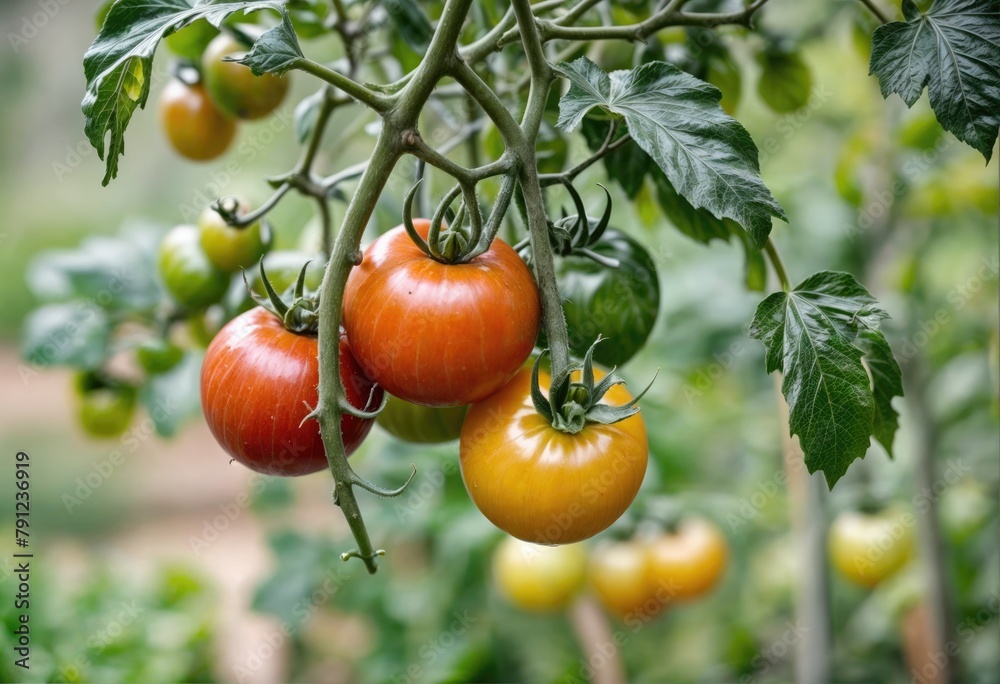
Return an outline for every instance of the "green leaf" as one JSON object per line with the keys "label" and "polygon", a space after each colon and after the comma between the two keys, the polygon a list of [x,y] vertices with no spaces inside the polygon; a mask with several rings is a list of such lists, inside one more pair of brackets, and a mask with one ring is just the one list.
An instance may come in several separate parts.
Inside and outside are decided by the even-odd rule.
{"label": "green leaf", "polygon": [[54,366],[58,365],[89,369],[96,368],[104,359],[110,335],[110,326],[108,318],[104,311],[98,307],[84,302],[47,305],[35,311],[25,320],[21,354],[26,360],[39,366]]}
{"label": "green leaf", "polygon": [[425,12],[416,0],[389,0],[384,4],[397,30],[402,36],[408,46],[418,53],[423,53],[429,45],[433,32],[433,27]]}
{"label": "green leaf", "polygon": [[624,117],[630,132],[640,147],[651,156],[668,177],[673,187],[694,207],[707,209],[718,218],[733,218],[751,234],[758,246],[763,246],[770,231],[771,217],[785,218],[784,212],[760,178],[756,147],[747,131],[720,108],[720,90],[664,62],[651,62],[629,71],[615,71],[609,75],[586,57],[556,67],[573,84],[560,103],[559,127],[569,131],[576,127],[591,108],[598,106]]}
{"label": "green leaf", "polygon": [[732,233],[731,220],[717,218],[705,209],[697,209],[676,191],[666,175],[657,168],[652,174],[658,200],[663,212],[673,225],[684,234],[701,243],[707,244],[713,239],[729,240]]}
{"label": "green leaf", "polygon": [[898,427],[898,415],[891,403],[894,396],[904,396],[901,371],[882,332],[878,329],[865,326],[859,332],[857,344],[865,353],[865,358],[871,377],[871,381],[875,403],[875,412],[873,434],[891,457],[893,440]]}
{"label": "green leaf", "polygon": [[[161,39],[203,17],[217,28],[230,15],[239,11],[254,11],[267,8],[280,11],[284,0],[248,0],[237,2],[215,2],[200,0],[193,7],[189,0],[119,0],[111,8],[99,34],[84,56],[84,70],[88,85],[81,107],[86,118],[85,133],[103,161],[106,157],[107,171],[101,184],[106,185],[118,174],[118,159],[124,152],[124,134],[136,106],[144,109],[150,90],[152,59]],[[106,148],[105,138],[111,133]]]}
{"label": "green leaf", "polygon": [[140,401],[146,407],[158,435],[162,437],[173,437],[183,424],[200,413],[200,374],[202,362],[202,353],[193,351],[188,353],[176,366],[166,373],[151,376],[140,392]]}
{"label": "green leaf", "polygon": [[[898,367],[878,327],[879,320],[888,317],[868,291],[849,274],[825,271],[812,275],[792,291],[772,294],[759,305],[749,331],[750,336],[765,344],[767,372],[783,371],[782,390],[790,410],[790,433],[798,436],[809,472],[822,470],[831,488],[855,459],[865,457],[873,432],[882,443],[891,445],[896,415],[889,404],[893,395],[902,393]],[[875,393],[861,359],[867,351],[871,354],[869,361],[875,380]]]}
{"label": "green leaf", "polygon": [[242,59],[235,61],[248,67],[255,76],[260,76],[266,73],[283,74],[294,67],[303,56],[297,37],[289,16],[287,12],[282,12],[282,22],[263,33],[250,50]]}
{"label": "green leaf", "polygon": [[1000,0],[935,0],[928,12],[922,14],[911,0],[903,0],[902,7],[906,21],[888,23],[877,28],[872,37],[872,51],[869,74],[877,75],[883,97],[896,92],[911,108],[926,86],[932,109],[943,127],[980,152],[988,163],[1000,128]]}
{"label": "green leaf", "polygon": [[766,49],[757,55],[757,60],[763,72],[758,83],[758,92],[763,101],[775,112],[786,113],[796,111],[807,105],[812,89],[812,74],[798,52],[779,49]]}

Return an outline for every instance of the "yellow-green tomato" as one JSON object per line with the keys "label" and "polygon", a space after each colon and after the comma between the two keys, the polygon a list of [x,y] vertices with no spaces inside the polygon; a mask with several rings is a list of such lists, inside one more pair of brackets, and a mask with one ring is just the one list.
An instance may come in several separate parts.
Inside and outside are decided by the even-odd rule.
{"label": "yellow-green tomato", "polygon": [[[229,226],[218,212],[209,206],[200,215],[198,222],[201,247],[208,259],[220,270],[231,272],[255,267],[268,248],[270,242],[269,229],[259,221],[243,228]],[[245,214],[249,209],[245,202],[239,201],[239,214]]]}
{"label": "yellow-green tomato", "polygon": [[135,388],[127,385],[103,386],[95,384],[91,375],[83,372],[74,379],[77,401],[77,413],[80,424],[86,434],[92,437],[108,439],[120,436],[129,428],[135,412],[137,395]]}
{"label": "yellow-green tomato", "polygon": [[386,405],[378,415],[377,424],[395,437],[406,442],[426,444],[442,443],[452,441],[459,438],[464,419],[469,407],[464,405],[453,407],[429,407],[411,403],[395,397],[390,397]]}
{"label": "yellow-green tomato", "polygon": [[585,582],[586,554],[583,545],[542,546],[507,537],[496,549],[493,559],[494,578],[500,591],[511,603],[524,610],[534,612],[554,612],[565,608],[579,592]]}
{"label": "yellow-green tomato", "polygon": [[184,308],[196,310],[205,308],[220,301],[225,294],[230,284],[230,275],[216,267],[207,257],[201,247],[199,231],[195,226],[182,225],[174,228],[166,234],[160,245],[159,264],[160,273],[165,287],[175,301]]}
{"label": "yellow-green tomato", "polygon": [[289,86],[289,77],[272,74],[254,75],[247,66],[231,61],[223,61],[224,58],[241,59],[248,50],[230,35],[222,33],[210,42],[203,55],[202,72],[206,87],[213,100],[222,111],[233,117],[251,120],[263,118],[279,106],[286,96]]}
{"label": "yellow-green tomato", "polygon": [[912,513],[890,508],[874,514],[857,511],[846,511],[837,516],[829,530],[829,550],[832,564],[844,578],[853,583],[868,588],[872,588],[902,568],[913,554],[916,521]]}

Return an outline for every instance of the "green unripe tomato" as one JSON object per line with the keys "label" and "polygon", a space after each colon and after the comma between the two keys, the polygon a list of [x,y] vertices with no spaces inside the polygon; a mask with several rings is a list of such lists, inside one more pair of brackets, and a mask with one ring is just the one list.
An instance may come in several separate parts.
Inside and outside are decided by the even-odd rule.
{"label": "green unripe tomato", "polygon": [[624,364],[644,346],[656,322],[660,298],[659,283],[654,260],[645,248],[629,236],[610,227],[592,250],[606,257],[616,259],[621,265],[617,268],[609,268],[582,256],[572,256],[559,259],[557,269],[560,291],[563,297],[571,352],[582,358],[599,334],[608,340],[594,348],[594,360],[609,367]]}
{"label": "green unripe tomato", "polygon": [[199,230],[194,226],[181,224],[167,233],[160,245],[159,268],[163,283],[172,298],[180,305],[189,309],[202,309],[220,301],[228,289],[230,282],[230,275],[213,265],[201,248]]}
{"label": "green unripe tomato", "polygon": [[80,424],[86,434],[98,438],[112,438],[120,436],[128,429],[134,416],[136,404],[136,388],[127,385],[105,386],[98,385],[92,374],[83,373],[77,375],[74,381],[77,400],[77,413]]}
{"label": "green unripe tomato", "polygon": [[452,441],[459,438],[468,406],[446,407],[442,408],[417,405],[392,396],[377,417],[377,424],[397,438],[411,443],[432,444]]}
{"label": "green unripe tomato", "polygon": [[177,55],[193,61],[199,60],[207,47],[215,37],[219,35],[219,31],[205,19],[200,19],[166,37],[165,42],[168,48]]}
{"label": "green unripe tomato", "polygon": [[151,375],[162,374],[171,370],[180,362],[184,355],[184,350],[180,347],[159,338],[142,343],[136,350],[137,360],[145,372]]}
{"label": "green unripe tomato", "polygon": [[[270,230],[259,221],[244,228],[231,227],[212,207],[207,207],[201,214],[198,220],[201,248],[213,265],[223,271],[230,272],[253,268],[268,249],[270,242]],[[249,211],[245,202],[240,201],[240,214]]]}
{"label": "green unripe tomato", "polygon": [[276,109],[284,99],[289,87],[289,77],[272,74],[254,75],[248,67],[231,61],[223,61],[223,57],[241,59],[246,53],[246,48],[230,35],[224,33],[214,38],[205,50],[202,61],[202,72],[206,87],[213,100],[222,111],[236,118],[252,120],[265,117]]}

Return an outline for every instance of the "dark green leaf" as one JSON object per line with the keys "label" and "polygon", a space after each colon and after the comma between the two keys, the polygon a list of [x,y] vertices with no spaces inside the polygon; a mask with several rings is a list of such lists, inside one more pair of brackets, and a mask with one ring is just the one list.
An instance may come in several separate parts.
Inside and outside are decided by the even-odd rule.
{"label": "dark green leaf", "polygon": [[202,362],[202,354],[197,352],[189,352],[176,366],[166,373],[153,375],[141,390],[140,398],[154,424],[157,434],[163,437],[172,437],[184,423],[200,413],[200,374]]}
{"label": "dark green leaf", "polygon": [[281,23],[263,33],[250,50],[238,63],[246,65],[256,77],[266,73],[283,74],[295,66],[303,57],[294,28],[287,12],[283,12]]}
{"label": "dark green leaf", "polygon": [[766,49],[756,56],[762,71],[758,85],[758,92],[763,101],[773,110],[780,113],[793,112],[803,107],[808,103],[812,88],[812,77],[809,69],[798,52],[776,49]]}
{"label": "dark green leaf", "polygon": [[409,46],[418,53],[423,53],[429,45],[433,31],[433,27],[425,12],[416,0],[387,0],[384,4],[396,28]]}
{"label": "dark green leaf", "polygon": [[560,103],[559,127],[569,131],[578,125],[588,110],[596,105],[623,116],[634,139],[660,166],[676,190],[696,208],[706,208],[717,218],[733,218],[750,233],[759,246],[763,246],[770,231],[771,217],[785,218],[784,212],[760,178],[756,147],[746,130],[719,107],[720,90],[664,62],[651,62],[630,71],[616,71],[609,75],[588,59],[581,58],[573,62],[561,64],[557,69],[573,84]]}
{"label": "dark green leaf", "polygon": [[873,34],[870,73],[877,75],[883,97],[895,92],[911,107],[927,86],[931,106],[943,127],[980,152],[988,162],[1000,128],[1000,0],[935,0],[928,12],[922,14],[911,0],[903,0],[902,7],[906,21],[889,23],[879,27]]}
{"label": "dark green leaf", "polygon": [[83,302],[47,305],[33,312],[25,321],[21,353],[28,362],[41,366],[59,365],[90,369],[99,366],[106,354],[106,349],[110,334],[110,324],[104,311],[95,305]]}
{"label": "dark green leaf", "polygon": [[[283,0],[248,0],[237,2],[213,2],[199,0],[195,6],[188,0],[119,0],[112,7],[99,34],[84,56],[84,68],[88,87],[81,107],[86,118],[85,133],[102,160],[106,156],[107,169],[102,183],[106,185],[118,175],[118,157],[124,153],[124,134],[136,106],[144,109],[150,90],[152,60],[157,46],[162,38],[202,18],[217,27],[230,15],[238,11],[250,11],[268,8],[281,11]],[[110,139],[105,148],[105,139],[110,132]]]}
{"label": "dark green leaf", "polygon": [[865,359],[871,376],[873,393],[875,401],[875,413],[873,434],[891,457],[893,440],[898,426],[898,415],[891,403],[894,396],[903,396],[902,376],[901,371],[883,334],[879,329],[865,326],[859,332],[857,344],[865,353]]}
{"label": "dark green leaf", "polygon": [[[900,393],[898,370],[887,344],[877,329],[879,321],[887,316],[867,290],[849,274],[824,271],[811,276],[789,293],[782,292],[771,295],[758,306],[749,334],[765,344],[767,372],[783,371],[782,391],[789,405],[791,434],[798,436],[809,472],[822,470],[831,488],[855,459],[864,457],[872,435],[878,428],[890,444],[896,416],[888,404],[894,394]],[[879,376],[874,394],[862,360],[866,350],[871,353],[870,361]]]}
{"label": "dark green leaf", "polygon": [[696,209],[685,198],[678,194],[665,174],[657,168],[652,173],[658,201],[665,215],[678,230],[695,240],[707,245],[713,238],[728,241],[732,232],[731,221],[717,218],[705,209]]}

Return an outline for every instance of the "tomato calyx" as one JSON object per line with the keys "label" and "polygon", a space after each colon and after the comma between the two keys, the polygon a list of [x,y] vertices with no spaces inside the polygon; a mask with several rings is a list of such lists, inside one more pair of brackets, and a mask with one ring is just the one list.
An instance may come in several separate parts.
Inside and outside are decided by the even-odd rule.
{"label": "tomato calyx", "polygon": [[[412,203],[422,179],[411,188],[403,202],[403,225],[411,240],[426,256],[444,264],[455,264],[468,263],[488,250],[498,230],[506,208],[513,193],[514,182],[506,176],[494,209],[484,223],[474,187],[456,184],[444,197],[432,216],[426,240],[419,234],[413,222]],[[462,200],[457,211],[453,213],[450,206],[462,194]],[[444,228],[447,217],[448,226]],[[465,225],[468,218],[469,227]]]}
{"label": "tomato calyx", "polygon": [[278,318],[287,330],[296,334],[309,335],[318,335],[319,311],[319,293],[309,293],[305,287],[306,272],[311,261],[307,261],[302,267],[290,293],[290,302],[286,303],[282,296],[274,288],[266,274],[262,257],[259,263],[260,281],[266,291],[267,299],[261,297],[254,292],[244,272],[243,277],[248,292],[251,298]]}
{"label": "tomato calyx", "polygon": [[[588,423],[611,424],[622,421],[639,413],[638,402],[652,386],[655,376],[646,388],[630,401],[619,406],[612,406],[600,401],[612,387],[626,382],[612,370],[597,383],[592,362],[594,349],[602,340],[600,335],[588,351],[582,364],[570,367],[552,379],[547,398],[541,390],[539,383],[539,371],[542,359],[549,352],[545,349],[533,365],[530,391],[532,402],[537,412],[547,420],[555,429],[571,434],[580,433]],[[581,371],[581,380],[571,381],[572,373],[577,370]]]}
{"label": "tomato calyx", "polygon": [[[569,214],[563,208],[563,217],[556,221],[548,221],[548,231],[550,242],[554,253],[562,257],[577,255],[586,257],[607,268],[617,268],[621,265],[618,260],[595,252],[590,248],[598,243],[608,227],[612,211],[612,200],[609,192],[603,185],[598,184],[606,194],[606,205],[601,217],[595,218],[587,215],[585,206],[579,193],[568,180],[561,180],[573,200],[576,210],[576,214]],[[526,258],[530,260],[530,239],[526,238],[514,246],[516,251],[527,254]]]}

